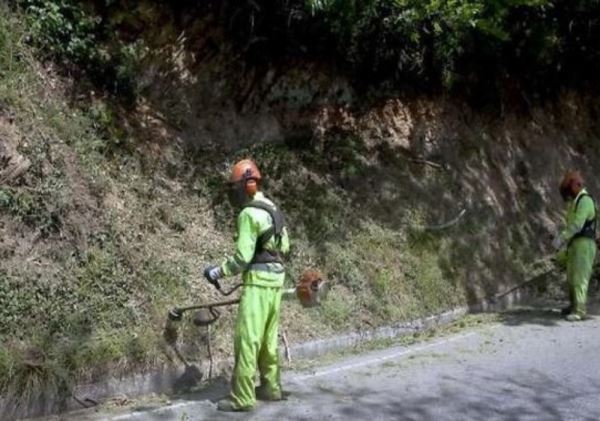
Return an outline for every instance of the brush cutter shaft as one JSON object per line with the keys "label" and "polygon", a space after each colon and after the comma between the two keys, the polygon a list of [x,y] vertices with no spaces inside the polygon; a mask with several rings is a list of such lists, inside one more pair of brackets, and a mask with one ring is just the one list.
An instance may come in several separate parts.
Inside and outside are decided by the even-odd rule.
{"label": "brush cutter shaft", "polygon": [[[192,310],[196,310],[206,308],[211,309],[215,307],[219,307],[224,306],[238,304],[240,300],[236,299],[222,302],[203,304],[198,305],[179,308],[174,308],[169,311],[168,316],[170,321],[176,322],[181,321],[183,316],[184,312]],[[237,284],[233,288],[226,292],[220,289],[217,290],[224,296],[228,296],[238,289],[244,285],[242,284]]]}
{"label": "brush cutter shaft", "polygon": [[[284,295],[296,295],[304,307],[311,307],[317,305],[326,293],[327,289],[325,288],[326,284],[321,278],[320,273],[313,271],[307,274],[302,281],[294,288],[282,290]],[[240,298],[219,302],[195,305],[181,308],[174,308],[169,311],[169,319],[174,322],[181,321],[185,311],[207,309],[212,310],[213,308],[239,304]],[[218,290],[223,296],[228,296],[244,285],[238,284],[228,291]],[[317,280],[314,276],[319,275]],[[312,277],[307,275],[314,275]]]}
{"label": "brush cutter shaft", "polygon": [[231,300],[213,303],[202,304],[186,307],[180,308],[178,309],[181,313],[192,310],[196,310],[206,308],[210,308],[226,306],[231,305],[239,304],[240,300],[241,299],[234,299],[236,300]]}
{"label": "brush cutter shaft", "polygon": [[225,292],[219,288],[218,291],[224,296],[228,296],[230,295],[238,289],[244,285],[241,283],[236,285],[233,288],[226,292]]}

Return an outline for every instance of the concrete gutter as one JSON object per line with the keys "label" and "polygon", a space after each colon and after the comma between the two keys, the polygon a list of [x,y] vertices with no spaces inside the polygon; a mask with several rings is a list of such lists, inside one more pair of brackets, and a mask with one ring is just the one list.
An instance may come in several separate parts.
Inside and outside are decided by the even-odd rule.
{"label": "concrete gutter", "polygon": [[[182,392],[200,386],[207,380],[205,374],[209,372],[209,362],[204,360],[201,364],[170,366],[120,378],[109,378],[95,383],[76,386],[66,402],[60,397],[54,397],[53,402],[31,402],[28,407],[17,410],[11,407],[11,403],[0,399],[0,420],[11,414],[23,417],[49,415],[76,409],[81,409],[83,405],[93,406],[115,397],[134,397],[153,393],[158,394],[172,394]],[[526,301],[531,295],[530,289],[517,289],[499,298],[484,299],[475,305],[460,307],[438,314],[403,323],[361,331],[352,332],[341,335],[308,342],[289,345],[290,358],[314,358],[336,350],[350,348],[376,340],[397,338],[448,324],[469,313],[498,311]],[[231,371],[233,364],[232,358],[213,361],[213,379]],[[284,359],[285,347],[279,347]]]}
{"label": "concrete gutter", "polygon": [[362,331],[350,333],[338,336],[297,344],[290,346],[290,353],[292,358],[307,358],[316,357],[332,351],[356,346],[376,340],[397,338],[426,330],[434,327],[446,325],[467,314],[470,310],[466,307],[460,307],[440,314],[414,320],[414,321]]}
{"label": "concrete gutter", "polygon": [[[111,378],[101,382],[76,387],[73,393],[80,401],[99,402],[117,396],[126,396],[130,397],[153,393],[160,394],[167,394],[178,393],[196,387],[201,386],[209,370],[208,360],[203,362],[186,366],[169,367],[143,374],[138,374],[122,378]],[[314,358],[336,350],[349,348],[375,340],[382,339],[390,339],[412,334],[450,323],[468,313],[467,307],[461,307],[450,311],[405,323],[347,334],[298,344],[290,344],[289,349],[291,358]],[[233,364],[233,358],[214,360],[213,373],[213,379],[231,371]],[[70,397],[72,408],[82,408]],[[285,358],[285,347],[280,346],[281,359]]]}
{"label": "concrete gutter", "polygon": [[309,358],[319,356],[335,350],[353,347],[377,340],[386,339],[392,339],[424,331],[435,327],[447,325],[468,313],[496,312],[504,310],[516,305],[522,304],[530,300],[533,290],[524,283],[522,288],[512,290],[508,293],[505,293],[481,300],[473,305],[459,307],[442,313],[421,318],[408,322],[362,331],[354,332],[329,338],[322,339],[299,344],[290,345],[290,356],[294,358]]}

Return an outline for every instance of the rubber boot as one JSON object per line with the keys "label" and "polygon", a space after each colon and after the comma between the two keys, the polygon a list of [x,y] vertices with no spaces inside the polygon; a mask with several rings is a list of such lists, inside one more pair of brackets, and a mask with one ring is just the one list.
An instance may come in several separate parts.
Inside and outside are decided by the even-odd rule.
{"label": "rubber boot", "polygon": [[254,408],[250,407],[236,407],[231,399],[228,398],[220,400],[217,404],[217,408],[219,411],[226,412],[247,412],[252,410]]}
{"label": "rubber boot", "polygon": [[584,320],[584,317],[576,313],[572,313],[566,316],[566,320],[570,322],[575,322]]}
{"label": "rubber boot", "polygon": [[255,392],[257,400],[268,401],[280,401],[285,399],[288,394],[284,392],[274,393],[268,390],[265,386],[262,385],[255,388]]}

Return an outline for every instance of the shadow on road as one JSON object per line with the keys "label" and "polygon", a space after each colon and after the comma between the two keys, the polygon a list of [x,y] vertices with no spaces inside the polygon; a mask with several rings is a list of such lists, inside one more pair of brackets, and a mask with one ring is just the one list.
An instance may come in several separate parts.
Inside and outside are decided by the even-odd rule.
{"label": "shadow on road", "polygon": [[[564,316],[561,315],[561,309],[567,306],[568,302],[552,301],[546,301],[534,305],[530,307],[507,310],[500,313],[500,322],[510,326],[515,326],[531,324],[545,326],[555,326],[560,322],[564,322]],[[589,318],[594,318],[600,315],[600,301],[595,295],[592,300],[588,303],[587,309]]]}
{"label": "shadow on road", "polygon": [[551,308],[534,308],[532,309],[521,309],[502,312],[500,315],[501,322],[510,326],[515,326],[528,324],[532,324],[546,326],[555,326],[559,322],[563,320],[559,309]]}
{"label": "shadow on road", "polygon": [[194,401],[206,400],[215,403],[220,400],[227,397],[230,389],[230,380],[223,377],[218,377],[210,382],[206,387],[200,390],[178,394],[174,397],[181,400]]}
{"label": "shadow on road", "polygon": [[[344,393],[326,388],[312,388],[311,393],[299,393],[294,397],[302,402],[302,411],[290,411],[290,406],[278,404],[276,410],[274,405],[256,413],[255,419],[280,419],[313,420],[316,413],[327,416],[323,418],[358,420],[428,420],[451,419],[478,420],[493,419],[506,420],[527,419],[564,420],[565,408],[578,406],[578,400],[596,396],[600,391],[600,381],[590,380],[590,386],[586,391],[576,390],[557,382],[542,372],[535,370],[525,370],[516,377],[499,377],[495,374],[482,370],[471,373],[469,384],[465,383],[464,379],[447,376],[443,378],[442,387],[422,393],[418,398],[411,392],[408,400],[403,391],[395,390],[373,392],[371,388],[357,387],[349,390],[345,388]],[[575,419],[586,421],[598,420],[597,414],[579,408]]]}
{"label": "shadow on road", "polygon": [[[284,419],[301,420],[327,419],[372,420],[400,419],[405,420],[448,420],[463,419],[468,420],[491,419],[497,420],[532,419],[554,420],[575,419],[586,421],[598,420],[597,414],[584,403],[600,394],[600,381],[594,373],[581,380],[586,387],[578,387],[534,368],[523,367],[516,372],[493,371],[480,367],[463,368],[468,371],[468,375],[440,373],[438,383],[429,388],[420,385],[418,380],[408,378],[400,391],[391,386],[388,391],[363,376],[361,381],[354,381],[344,378],[329,380],[324,384],[317,380],[308,380],[306,384],[290,384],[292,395],[288,401],[273,403],[260,402],[254,412],[233,414],[221,413],[208,409],[211,420],[247,419],[258,420]],[[546,301],[535,306],[500,312],[500,322],[507,326],[521,326],[532,325],[552,328],[566,325],[559,311],[567,303]],[[182,393],[172,397],[182,401],[203,402],[210,406],[229,394],[229,379],[221,377],[213,380],[205,389],[187,393]],[[387,379],[406,375],[387,366],[382,373],[372,373],[385,386]],[[600,301],[594,296],[588,306],[589,313],[596,318],[600,315]],[[154,413],[147,416],[151,420],[169,420],[174,419],[169,413]],[[190,412],[191,419],[198,419]],[[569,411],[575,411],[572,418]]]}

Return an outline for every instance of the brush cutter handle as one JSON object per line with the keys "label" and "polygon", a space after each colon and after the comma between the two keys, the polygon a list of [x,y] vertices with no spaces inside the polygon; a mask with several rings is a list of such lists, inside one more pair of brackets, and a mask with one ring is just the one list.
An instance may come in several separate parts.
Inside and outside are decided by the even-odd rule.
{"label": "brush cutter handle", "polygon": [[207,280],[207,281],[213,285],[216,289],[220,291],[221,290],[221,286],[219,282],[218,281],[223,275],[219,266],[215,265],[205,267],[203,275]]}

